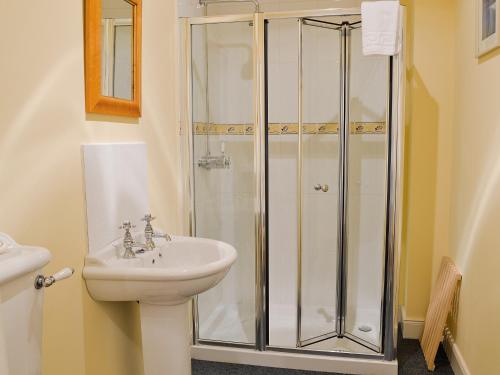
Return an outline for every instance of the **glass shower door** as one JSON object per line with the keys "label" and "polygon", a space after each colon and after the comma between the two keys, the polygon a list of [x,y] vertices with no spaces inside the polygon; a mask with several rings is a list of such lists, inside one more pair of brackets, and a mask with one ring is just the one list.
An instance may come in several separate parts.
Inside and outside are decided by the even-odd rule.
{"label": "glass shower door", "polygon": [[347,253],[345,329],[346,336],[376,351],[381,351],[382,310],[385,262],[386,235],[388,140],[389,129],[387,123],[389,79],[389,58],[384,56],[362,56],[361,28],[350,30],[350,75],[349,108],[350,125],[348,162]]}
{"label": "glass shower door", "polygon": [[318,19],[304,19],[301,26],[301,92],[300,105],[301,131],[299,135],[299,176],[300,221],[299,238],[299,287],[298,325],[300,330],[296,345],[301,347],[337,336],[336,325],[338,310],[337,296],[338,276],[337,268],[338,252],[338,227],[339,159],[340,81],[341,41],[338,26],[342,17],[326,17]]}
{"label": "glass shower door", "polygon": [[246,344],[255,343],[255,211],[254,156],[253,61],[253,25],[249,22],[195,24],[191,26],[191,55],[193,159],[195,222],[194,236],[224,241],[234,246],[239,256],[228,274],[218,285],[198,297],[197,306],[198,340],[219,341]]}
{"label": "glass shower door", "polygon": [[[298,330],[297,346],[302,347],[323,342],[336,337],[340,346],[357,344],[377,352],[381,351],[382,312],[384,277],[387,182],[387,98],[389,80],[388,57],[363,56],[361,50],[361,25],[358,17],[327,17],[302,20],[300,63],[301,88],[299,101],[301,130],[299,134],[299,237]],[[345,344],[347,338],[353,344]]]}
{"label": "glass shower door", "polygon": [[269,345],[289,348],[304,347],[336,336],[338,275],[337,270],[338,248],[337,237],[339,166],[340,76],[340,33],[338,29],[343,17],[332,16],[312,19],[299,19],[295,18],[272,20],[267,25],[268,105],[268,199],[269,211]]}
{"label": "glass shower door", "polygon": [[[218,286],[199,296],[195,306],[195,341],[199,343],[261,349],[294,350],[299,347],[305,352],[373,354],[381,351],[386,252],[389,116],[389,58],[362,56],[360,17],[355,15],[307,17],[270,18],[264,28],[263,16],[230,18],[224,23],[221,18],[193,20],[185,30],[190,30],[192,143],[193,213],[193,235],[225,241],[236,248],[239,258],[227,276]],[[266,98],[265,127],[255,128],[261,121],[259,100]],[[265,56],[265,78],[257,63]],[[261,55],[260,38],[265,39],[266,54]],[[265,223],[264,237],[258,236]]]}

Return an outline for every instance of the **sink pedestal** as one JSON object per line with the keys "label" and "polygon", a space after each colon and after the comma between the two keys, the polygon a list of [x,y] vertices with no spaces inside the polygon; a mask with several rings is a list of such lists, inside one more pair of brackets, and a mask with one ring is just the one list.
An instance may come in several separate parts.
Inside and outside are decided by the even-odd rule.
{"label": "sink pedestal", "polygon": [[[173,236],[170,242],[165,239],[158,242],[155,250],[137,254],[133,259],[124,259],[118,250],[122,248],[121,241],[108,244],[105,248],[86,256],[83,273],[89,293],[95,301],[140,301],[143,354],[145,375],[191,375],[191,341],[189,303],[193,297],[214,287],[223,279],[237,258],[237,253],[233,246],[222,242],[208,239]],[[141,243],[145,240],[143,233],[133,233],[136,241]]]}
{"label": "sink pedestal", "polygon": [[140,314],[142,333],[142,343],[145,375],[191,375],[191,370],[190,340],[189,302],[176,305],[157,305],[140,302]]}

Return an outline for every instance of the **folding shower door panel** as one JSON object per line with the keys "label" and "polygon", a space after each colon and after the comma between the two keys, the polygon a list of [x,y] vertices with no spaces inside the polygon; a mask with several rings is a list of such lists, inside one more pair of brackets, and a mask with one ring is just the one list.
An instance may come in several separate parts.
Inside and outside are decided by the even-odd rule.
{"label": "folding shower door panel", "polygon": [[385,56],[363,56],[362,51],[361,28],[350,29],[349,95],[348,96],[350,131],[348,142],[347,167],[348,188],[346,193],[347,199],[346,221],[345,288],[344,335],[376,351],[380,351],[382,346],[383,293],[385,272],[388,178],[388,141],[390,132],[388,122],[388,98],[390,81],[389,68],[389,58]]}
{"label": "folding shower door panel", "polygon": [[302,346],[336,336],[336,321],[338,313],[337,297],[336,293],[338,280],[337,266],[338,252],[338,236],[339,150],[339,125],[341,40],[339,31],[333,23],[341,21],[341,17],[328,17],[325,23],[304,21],[300,24],[301,34],[299,77],[301,90],[300,107],[300,121],[302,130],[299,135],[299,195],[300,200],[299,257],[299,279],[298,334],[297,345]]}
{"label": "folding shower door panel", "polygon": [[298,174],[299,205],[298,266],[297,346],[304,347],[335,337],[349,339],[376,352],[381,351],[387,197],[388,133],[388,119],[389,61],[387,57],[366,57],[362,55],[360,21],[352,17],[318,17],[313,19],[303,19],[299,26],[299,95]]}

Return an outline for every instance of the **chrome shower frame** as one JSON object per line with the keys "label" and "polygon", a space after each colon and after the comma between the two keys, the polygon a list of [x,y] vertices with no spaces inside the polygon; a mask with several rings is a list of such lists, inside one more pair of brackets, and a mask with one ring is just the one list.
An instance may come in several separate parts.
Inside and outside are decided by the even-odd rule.
{"label": "chrome shower frame", "polygon": [[[284,352],[302,354],[316,354],[330,356],[362,358],[390,361],[396,359],[397,333],[397,303],[401,241],[401,224],[403,200],[404,116],[405,60],[404,51],[390,59],[389,67],[390,71],[391,88],[388,92],[388,165],[387,175],[388,193],[387,199],[386,258],[384,288],[382,349],[381,353],[365,354],[350,353],[339,351],[324,351],[301,348],[298,336],[298,348],[292,348],[269,346],[267,342],[267,259],[266,164],[266,143],[265,40],[265,24],[267,20],[329,16],[359,16],[359,9],[326,9],[322,10],[259,13],[240,15],[211,16],[186,18],[181,19],[182,51],[180,62],[182,76],[181,89],[181,127],[184,180],[184,188],[187,193],[184,200],[186,219],[185,225],[187,234],[192,235],[196,234],[194,187],[194,174],[191,63],[191,29],[192,25],[240,22],[253,22],[253,77],[254,136],[255,230],[256,252],[256,266],[255,283],[256,297],[255,344],[223,342],[199,339],[199,330],[196,298],[193,304],[193,343],[196,347],[202,345],[256,350],[263,352]],[[347,138],[344,128],[341,138]],[[401,26],[404,30],[404,16]],[[299,124],[302,119],[299,113]]]}
{"label": "chrome shower frame", "polygon": [[260,12],[260,6],[259,1],[255,0],[198,0],[198,3],[200,7],[205,7],[211,4],[222,4],[233,3],[231,4],[240,3],[252,3],[254,7],[256,13]]}

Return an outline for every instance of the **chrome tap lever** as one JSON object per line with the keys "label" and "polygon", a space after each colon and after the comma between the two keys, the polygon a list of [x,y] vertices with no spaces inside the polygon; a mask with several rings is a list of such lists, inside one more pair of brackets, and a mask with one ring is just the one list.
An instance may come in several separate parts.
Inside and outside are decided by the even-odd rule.
{"label": "chrome tap lever", "polygon": [[167,241],[171,241],[171,237],[167,234],[159,233],[154,232],[154,230],[150,222],[154,220],[157,219],[150,214],[146,214],[141,220],[146,222],[144,233],[146,245],[146,250],[152,250],[156,248],[156,245],[154,241],[155,238],[162,238],[166,240]]}
{"label": "chrome tap lever", "polygon": [[141,219],[146,222],[144,232],[146,247],[147,250],[153,250],[156,246],[153,240],[154,232],[153,228],[151,224],[151,221],[155,220],[155,216],[153,218],[151,214],[147,214]]}
{"label": "chrome tap lever", "polygon": [[119,227],[119,229],[124,229],[125,231],[123,241],[124,247],[128,247],[125,245],[133,244],[134,241],[130,230],[133,228],[135,228],[135,225],[132,225],[130,221],[124,221],[122,225],[122,226]]}
{"label": "chrome tap lever", "polygon": [[130,230],[136,227],[129,222],[131,221],[124,221],[122,225],[118,228],[123,230],[124,228],[125,232],[123,240],[123,246],[125,250],[123,257],[127,259],[134,258],[135,254],[133,250],[134,247],[138,247],[142,246],[140,244],[136,244],[131,234]]}
{"label": "chrome tap lever", "polygon": [[145,222],[146,222],[144,232],[146,249],[149,250],[153,250],[156,246],[153,239],[154,237],[154,231],[150,221],[157,219],[150,214],[146,214],[141,220]]}
{"label": "chrome tap lever", "polygon": [[156,217],[154,217],[149,213],[150,214],[146,214],[141,220],[141,221],[145,221],[148,224],[152,223],[150,222],[156,219]]}
{"label": "chrome tap lever", "polygon": [[170,235],[166,233],[154,233],[153,236],[153,238],[162,238],[169,242],[173,240],[172,239]]}
{"label": "chrome tap lever", "polygon": [[131,231],[129,230],[136,227],[136,226],[131,224],[131,222],[129,221],[124,221],[120,227],[117,229],[125,229],[127,231]]}
{"label": "chrome tap lever", "polygon": [[43,275],[38,275],[35,280],[35,287],[36,289],[40,289],[44,287],[49,287],[51,286],[58,281],[63,280],[70,277],[74,274],[74,268],[70,268],[66,267],[68,268],[64,268],[58,272],[48,277],[44,277]]}

